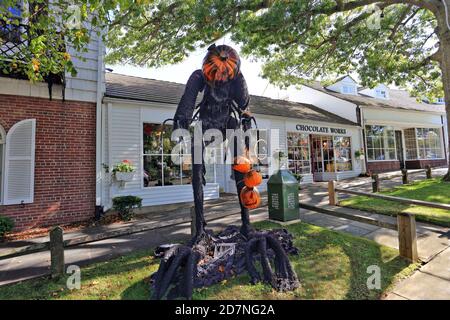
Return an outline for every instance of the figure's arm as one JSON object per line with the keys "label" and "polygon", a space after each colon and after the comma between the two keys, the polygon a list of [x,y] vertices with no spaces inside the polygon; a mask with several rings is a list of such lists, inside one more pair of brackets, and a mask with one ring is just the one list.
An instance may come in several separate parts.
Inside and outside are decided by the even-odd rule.
{"label": "figure's arm", "polygon": [[239,74],[233,82],[233,88],[232,92],[233,96],[233,100],[235,101],[241,111],[247,111],[247,107],[249,102],[249,95],[247,85],[244,77],[242,73],[239,73]]}
{"label": "figure's arm", "polygon": [[245,131],[251,128],[251,115],[250,111],[248,107],[250,97],[249,96],[247,85],[244,77],[241,72],[233,82],[233,99],[236,103],[238,107],[242,112],[242,118],[243,130]]}
{"label": "figure's arm", "polygon": [[199,92],[203,91],[205,84],[204,78],[201,70],[195,70],[191,75],[186,85],[184,93],[178,105],[174,118],[174,130],[179,128],[188,129],[192,118],[195,107],[195,103]]}

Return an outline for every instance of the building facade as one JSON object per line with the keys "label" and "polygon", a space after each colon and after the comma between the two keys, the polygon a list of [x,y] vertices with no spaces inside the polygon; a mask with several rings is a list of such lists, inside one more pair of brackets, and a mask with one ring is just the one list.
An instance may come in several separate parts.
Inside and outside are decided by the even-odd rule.
{"label": "building facade", "polygon": [[[111,199],[116,196],[132,194],[143,198],[143,206],[151,206],[192,201],[192,190],[190,177],[191,163],[191,155],[183,155],[183,162],[175,165],[170,156],[173,146],[170,140],[170,122],[163,128],[162,124],[168,119],[172,118],[184,89],[184,84],[106,73],[106,95],[103,101],[103,137],[102,162],[108,165],[103,174],[104,180],[102,199],[106,208],[111,207]],[[277,168],[277,163],[268,160],[274,152],[281,151],[287,155],[288,160],[285,165],[294,173],[301,176],[303,185],[317,181],[339,180],[359,176],[364,170],[364,161],[354,156],[354,151],[362,148],[362,131],[358,124],[312,105],[273,99],[257,96],[251,96],[249,107],[257,122],[252,134],[262,141],[256,152],[260,161],[257,166],[263,175],[264,180],[259,189],[264,192],[269,177]],[[207,150],[206,154],[213,156],[215,164],[206,164],[206,176],[205,199],[218,199],[221,193],[236,193],[235,184],[232,175],[231,166],[221,162],[225,158],[226,148],[222,146],[213,150]],[[110,178],[112,167],[124,160],[129,160],[136,168],[134,179],[124,185]]]}
{"label": "building facade", "polygon": [[315,104],[321,108],[356,122],[362,128],[366,166],[368,171],[376,173],[404,169],[415,169],[424,168],[428,165],[434,167],[447,166],[449,157],[449,135],[447,131],[447,117],[444,104],[441,100],[433,104],[418,100],[410,96],[407,91],[391,89],[384,85],[380,85],[372,89],[359,88],[355,80],[348,76],[330,86],[324,87],[316,82],[302,88],[301,95],[306,102]]}
{"label": "building facade", "polygon": [[[104,68],[103,63],[104,47],[100,39],[94,38],[88,46],[87,52],[80,53],[67,46],[68,51],[79,74],[75,77],[65,73],[65,89],[58,80],[51,87],[46,83],[32,83],[20,75],[0,74],[0,214],[11,217],[14,221],[16,230],[68,223],[86,220],[94,217],[97,201],[96,190],[101,185],[96,173],[102,169],[96,159],[97,131],[99,124],[97,114],[104,91]],[[20,41],[20,37],[10,37],[2,33],[7,41],[2,43],[0,49],[0,59],[8,59],[8,48],[13,47],[17,50],[27,50],[26,43]],[[18,32],[26,26],[3,28],[2,32]]]}

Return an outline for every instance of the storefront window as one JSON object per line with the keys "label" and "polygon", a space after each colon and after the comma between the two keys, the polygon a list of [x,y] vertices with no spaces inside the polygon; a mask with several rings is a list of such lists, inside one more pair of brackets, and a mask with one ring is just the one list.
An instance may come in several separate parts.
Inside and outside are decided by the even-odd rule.
{"label": "storefront window", "polygon": [[416,133],[415,128],[404,129],[405,148],[406,152],[406,160],[413,160],[418,159],[418,153],[417,146]]}
{"label": "storefront window", "polygon": [[144,187],[166,186],[177,185],[184,185],[192,183],[192,158],[190,152],[181,148],[178,152],[176,157],[172,158],[171,153],[177,143],[170,140],[171,130],[171,126],[165,126],[163,134],[161,124],[144,123],[143,130],[143,153],[144,175],[143,179]]}
{"label": "storefront window", "polygon": [[352,171],[352,164],[351,141],[351,137],[335,136],[334,141],[336,169],[337,172],[348,171]]}
{"label": "storefront window", "polygon": [[366,133],[368,160],[373,161],[396,160],[395,132],[392,127],[382,126],[375,126],[366,125]]}
{"label": "storefront window", "polygon": [[301,175],[304,174],[311,174],[310,157],[308,135],[294,132],[288,132],[287,137],[288,155],[289,169],[292,173]]}
{"label": "storefront window", "polygon": [[441,139],[440,130],[437,128],[417,128],[416,131],[419,156],[420,159],[434,159],[443,158],[441,146]]}

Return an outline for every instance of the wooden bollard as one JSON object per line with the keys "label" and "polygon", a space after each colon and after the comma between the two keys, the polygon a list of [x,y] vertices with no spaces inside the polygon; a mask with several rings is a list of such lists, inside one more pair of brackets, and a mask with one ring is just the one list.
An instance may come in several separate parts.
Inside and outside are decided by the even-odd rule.
{"label": "wooden bollard", "polygon": [[407,169],[403,169],[401,170],[402,176],[402,183],[404,184],[408,184],[408,173]]}
{"label": "wooden bollard", "polygon": [[328,182],[328,187],[329,201],[329,205],[332,206],[337,206],[339,203],[338,194],[335,189],[336,189],[336,181],[333,180]]}
{"label": "wooden bollard", "polygon": [[431,167],[432,166],[428,165],[426,167],[426,178],[428,179],[432,179],[432,172]]}
{"label": "wooden bollard", "polygon": [[59,277],[63,275],[65,270],[64,248],[63,235],[63,229],[60,227],[56,227],[51,230],[49,234],[50,238],[50,243],[51,265],[51,278],[55,278]]}
{"label": "wooden bollard", "polygon": [[401,256],[413,262],[417,262],[419,260],[418,255],[417,244],[417,240],[416,225],[415,216],[407,213],[399,213],[397,216],[398,230],[399,248],[400,256]]}
{"label": "wooden bollard", "polygon": [[373,193],[375,193],[379,192],[380,188],[380,183],[378,174],[372,174],[372,185]]}
{"label": "wooden bollard", "polygon": [[191,235],[192,237],[195,236],[196,232],[196,219],[195,208],[193,205],[190,209],[191,221]]}

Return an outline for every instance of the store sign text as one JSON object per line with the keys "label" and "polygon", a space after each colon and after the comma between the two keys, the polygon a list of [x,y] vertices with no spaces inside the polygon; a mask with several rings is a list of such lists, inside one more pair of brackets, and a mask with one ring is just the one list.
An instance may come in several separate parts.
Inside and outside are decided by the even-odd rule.
{"label": "store sign text", "polygon": [[323,127],[316,126],[312,125],[305,125],[297,124],[296,126],[296,130],[306,132],[317,133],[336,134],[341,134],[343,135],[347,133],[346,129],[341,128]]}

